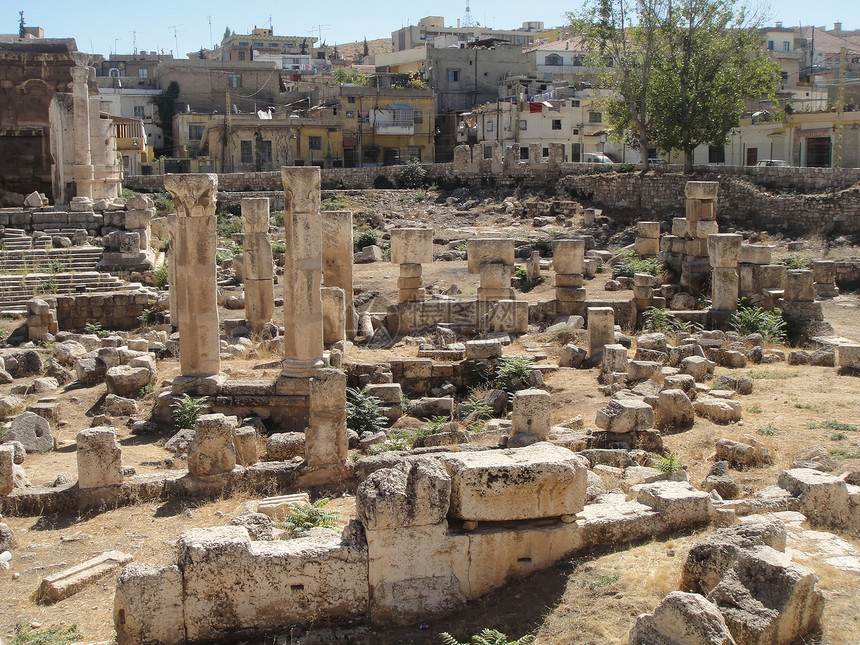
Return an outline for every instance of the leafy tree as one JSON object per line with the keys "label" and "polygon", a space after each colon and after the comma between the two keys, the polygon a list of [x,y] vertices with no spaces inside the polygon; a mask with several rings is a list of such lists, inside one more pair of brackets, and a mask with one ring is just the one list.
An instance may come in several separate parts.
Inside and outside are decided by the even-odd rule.
{"label": "leafy tree", "polygon": [[173,139],[173,131],[172,124],[173,118],[177,110],[177,101],[180,91],[179,84],[175,81],[171,81],[162,95],[153,98],[153,102],[156,108],[158,125],[162,129],[164,136],[164,148],[159,153],[166,151],[172,155]]}
{"label": "leafy tree", "polygon": [[663,49],[659,26],[667,11],[666,0],[592,0],[582,15],[567,14],[573,25],[582,33],[586,48],[590,51],[589,66],[596,69],[599,87],[613,90],[603,100],[604,109],[614,130],[621,135],[628,131],[634,133],[643,158],[643,173],[649,170],[648,154],[652,113],[650,97],[655,63]]}
{"label": "leafy tree", "polygon": [[761,18],[747,15],[747,10],[735,0],[682,0],[670,5],[661,28],[661,37],[666,46],[656,63],[649,93],[651,97],[651,117],[659,147],[665,150],[682,150],[685,154],[685,173],[692,173],[693,151],[699,144],[724,145],[729,132],[744,109],[744,99],[748,96],[772,95],[778,75],[778,65],[766,57],[762,47],[762,37],[755,28],[761,24]]}
{"label": "leafy tree", "polygon": [[333,78],[338,85],[343,85],[347,84],[356,85],[366,85],[367,81],[366,75],[358,70],[350,68],[336,68],[332,74]]}
{"label": "leafy tree", "polygon": [[233,33],[230,27],[226,26],[224,34],[223,39],[226,39],[233,35]]}
{"label": "leafy tree", "polygon": [[364,37],[363,46],[363,56],[366,57],[369,55],[369,48],[366,37]]}

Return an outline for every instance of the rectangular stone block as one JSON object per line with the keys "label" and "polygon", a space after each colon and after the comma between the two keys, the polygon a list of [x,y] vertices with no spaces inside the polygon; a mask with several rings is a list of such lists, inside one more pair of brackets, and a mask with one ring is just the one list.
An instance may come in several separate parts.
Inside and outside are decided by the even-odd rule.
{"label": "rectangular stone block", "polygon": [[582,274],[585,251],[585,243],[584,239],[567,239],[565,240],[556,240],[553,244],[553,270],[558,274]]}
{"label": "rectangular stone block", "polygon": [[539,441],[545,441],[549,435],[551,423],[551,398],[548,391],[537,389],[527,389],[518,391],[514,395],[512,405],[512,414],[511,418],[512,426],[511,436],[518,434],[531,434]]}
{"label": "rectangular stone block", "polygon": [[422,228],[399,228],[390,230],[391,256],[391,262],[395,264],[414,263],[419,264],[433,262],[433,230]]}
{"label": "rectangular stone block", "polygon": [[480,278],[480,282],[481,288],[490,290],[507,289],[511,288],[512,265],[497,263],[486,263],[481,265]]}
{"label": "rectangular stone block", "polygon": [[489,263],[499,263],[513,266],[515,258],[515,248],[513,239],[505,238],[476,238],[467,241],[468,272],[474,274],[481,274],[481,265]]}
{"label": "rectangular stone block", "polygon": [[726,268],[722,267],[713,269],[712,276],[712,309],[720,311],[735,311],[737,308],[737,302],[739,291],[739,278],[737,272],[734,268]]}
{"label": "rectangular stone block", "polygon": [[557,288],[581,288],[584,284],[584,276],[581,274],[559,274],[557,273],[555,277],[555,284]]}
{"label": "rectangular stone block", "polygon": [[845,369],[860,370],[860,345],[854,344],[846,344],[836,346],[835,351],[835,363],[838,368]]}
{"label": "rectangular stone block", "polygon": [[450,516],[473,521],[490,521],[521,520],[575,515],[585,506],[586,472],[589,464],[585,458],[564,448],[541,442],[527,447],[501,451],[451,453],[441,459],[452,480]]}
{"label": "rectangular stone block", "polygon": [[80,564],[43,578],[39,588],[36,593],[37,600],[42,604],[51,604],[72,596],[91,584],[111,574],[133,560],[133,556],[117,551],[108,551]]}
{"label": "rectangular stone block", "polygon": [[685,214],[688,221],[688,237],[694,236],[696,223],[703,220],[716,220],[716,201],[691,199],[687,199],[686,203]]}
{"label": "rectangular stone block", "polygon": [[122,460],[120,447],[116,440],[116,435],[114,429],[107,427],[96,427],[87,429],[79,432],[76,438],[77,449],[78,487],[84,489],[120,485],[123,480]]}
{"label": "rectangular stone block", "polygon": [[708,236],[707,241],[708,254],[711,267],[715,267],[735,268],[738,263],[743,236],[738,234],[713,234]]}
{"label": "rectangular stone block", "polygon": [[293,494],[268,497],[260,501],[257,506],[257,512],[264,514],[277,521],[281,520],[288,513],[290,505],[295,504],[310,504],[310,497],[308,493],[296,493]]}
{"label": "rectangular stone block", "polygon": [[503,348],[500,341],[492,339],[480,340],[466,341],[465,346],[465,355],[467,360],[485,359],[501,357]]}
{"label": "rectangular stone block", "polygon": [[708,236],[719,232],[719,227],[716,220],[701,220],[696,223],[696,237],[700,239],[707,239]]}
{"label": "rectangular stone block", "polygon": [[330,345],[346,339],[346,298],[342,289],[338,287],[321,287],[321,294],[323,318],[324,343]]}
{"label": "rectangular stone block", "polygon": [[556,299],[563,302],[585,302],[587,295],[586,289],[581,287],[565,287],[557,286],[555,291],[556,293]]}
{"label": "rectangular stone block", "polygon": [[686,237],[688,233],[688,223],[686,218],[673,218],[672,225],[672,235],[679,237]]}
{"label": "rectangular stone block", "polygon": [[525,333],[528,328],[528,317],[529,305],[527,301],[502,299],[498,301],[495,305],[488,313],[487,331],[492,332]]}
{"label": "rectangular stone block", "polygon": [[760,265],[766,265],[771,263],[772,249],[772,245],[764,245],[742,244],[739,256],[739,263],[744,263]]}
{"label": "rectangular stone block", "polygon": [[587,307],[587,326],[589,334],[589,358],[597,355],[603,352],[604,346],[615,343],[614,328],[614,310],[610,307]]}
{"label": "rectangular stone block", "polygon": [[815,297],[813,281],[813,270],[788,270],[787,272],[784,296],[785,301],[813,301]]}
{"label": "rectangular stone block", "polygon": [[637,236],[645,238],[656,239],[660,237],[660,221],[639,221],[637,224]]}
{"label": "rectangular stone block", "polygon": [[719,186],[719,182],[699,181],[688,181],[685,186],[685,195],[687,199],[710,200],[716,200]]}
{"label": "rectangular stone block", "polygon": [[0,496],[5,496],[12,492],[14,488],[14,458],[15,450],[13,446],[9,445],[0,445]]}
{"label": "rectangular stone block", "polygon": [[597,412],[595,422],[598,427],[613,433],[622,434],[649,429],[654,426],[655,417],[653,408],[647,403],[638,399],[619,399],[611,401],[608,405]]}
{"label": "rectangular stone block", "polygon": [[634,242],[634,249],[638,256],[653,256],[659,254],[660,247],[659,243],[659,239],[653,238],[649,238],[637,237]]}

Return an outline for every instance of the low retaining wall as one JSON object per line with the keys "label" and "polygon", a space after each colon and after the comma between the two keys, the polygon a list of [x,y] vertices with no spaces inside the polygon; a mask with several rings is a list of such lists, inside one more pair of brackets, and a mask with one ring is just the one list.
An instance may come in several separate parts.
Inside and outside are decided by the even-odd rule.
{"label": "low retaining wall", "polygon": [[137,291],[97,294],[79,294],[72,296],[53,296],[44,298],[56,312],[59,330],[84,330],[86,323],[99,322],[105,329],[118,330],[131,330],[141,326],[139,318],[145,309],[155,309],[159,299],[158,294],[148,291]]}

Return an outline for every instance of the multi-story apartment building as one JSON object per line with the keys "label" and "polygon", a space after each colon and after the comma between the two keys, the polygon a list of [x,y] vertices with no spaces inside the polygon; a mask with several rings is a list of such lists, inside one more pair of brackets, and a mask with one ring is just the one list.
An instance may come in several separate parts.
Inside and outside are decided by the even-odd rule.
{"label": "multi-story apartment building", "polygon": [[458,18],[456,27],[446,27],[442,16],[428,16],[419,20],[417,25],[411,25],[392,32],[392,47],[394,52],[404,51],[427,44],[437,48],[447,48],[453,46],[464,46],[471,42],[494,39],[523,47],[533,45],[536,35],[544,30],[544,23],[537,21],[523,22],[521,28],[512,30],[498,30],[477,24],[461,26]]}

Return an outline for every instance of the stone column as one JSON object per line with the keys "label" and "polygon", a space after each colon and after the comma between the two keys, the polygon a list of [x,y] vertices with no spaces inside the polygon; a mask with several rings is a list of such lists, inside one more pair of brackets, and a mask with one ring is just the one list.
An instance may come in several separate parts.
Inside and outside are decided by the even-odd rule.
{"label": "stone column", "polygon": [[708,258],[707,236],[718,232],[716,217],[718,182],[689,181],[685,186],[686,204],[686,226],[684,247],[685,251],[681,261],[681,286],[698,290],[706,280],[710,270]]}
{"label": "stone column", "polygon": [[739,290],[739,278],[737,269],[743,237],[738,234],[709,234],[707,238],[707,245],[712,273],[712,311],[723,312],[732,312],[737,310],[737,302]]}
{"label": "stone column", "polygon": [[422,280],[422,263],[433,263],[433,230],[422,228],[402,228],[391,230],[391,262],[400,265],[400,276],[398,281],[399,295],[399,302],[424,301],[426,296]]}
{"label": "stone column", "polygon": [[345,297],[345,328],[347,338],[352,338],[356,335],[357,323],[357,317],[353,303],[353,220],[351,211],[321,211],[323,243],[322,248],[323,276],[323,284],[327,287],[336,287],[343,290]]}
{"label": "stone column", "polygon": [[264,325],[270,321],[274,312],[274,281],[272,249],[268,234],[269,218],[269,198],[244,198],[241,203],[241,211],[243,223],[243,274],[246,324],[252,333],[259,334],[263,331]]}
{"label": "stone column", "polygon": [[177,227],[177,217],[175,213],[170,213],[167,216],[168,250],[167,248],[166,258],[168,269],[168,289],[170,320],[171,324],[174,328],[178,326],[178,317],[177,294],[178,292],[176,272],[176,256],[175,249],[177,241],[176,231]]}
{"label": "stone column", "polygon": [[282,167],[282,176],[285,198],[284,220],[287,250],[285,255],[284,278],[284,326],[285,330],[283,376],[300,378],[313,376],[315,370],[323,366],[323,321],[321,295],[322,271],[322,230],[320,212],[320,169],[316,167]]}
{"label": "stone column", "polygon": [[527,389],[514,393],[511,418],[512,424],[511,430],[508,440],[507,447],[512,448],[521,447],[539,441],[545,441],[549,435],[551,424],[551,398],[548,391],[537,389]]}
{"label": "stone column", "polygon": [[584,263],[585,243],[584,239],[567,239],[554,242],[553,247],[553,268],[555,272],[555,291],[557,303],[557,312],[558,316],[583,315],[586,297],[586,291],[584,287]]}
{"label": "stone column", "polygon": [[116,434],[112,427],[98,427],[84,430],[78,433],[76,439],[77,449],[78,487],[81,489],[120,485],[123,480],[121,450],[116,440]]}
{"label": "stone column", "polygon": [[73,105],[74,165],[73,176],[76,186],[76,196],[92,199],[93,193],[94,169],[92,163],[90,135],[89,106],[89,92],[88,79],[90,68],[83,66],[76,66],[71,68]]}
{"label": "stone column", "polygon": [[634,243],[634,250],[640,258],[645,257],[652,257],[658,255],[659,251],[660,225],[660,221],[640,221],[637,225],[637,237]]}
{"label": "stone column", "polygon": [[421,263],[400,263],[400,274],[398,280],[398,302],[423,301],[426,299],[426,292],[423,287],[422,276],[423,269]]}
{"label": "stone column", "polygon": [[178,314],[174,323],[178,325],[180,337],[180,358],[181,376],[174,379],[173,393],[192,391],[202,394],[214,393],[211,386],[220,384],[217,378],[220,372],[220,333],[217,307],[216,230],[215,211],[218,179],[216,174],[168,174],[165,178],[165,189],[172,194],[176,210],[175,247],[173,258],[175,266],[175,281],[170,287],[175,289]]}
{"label": "stone column", "polygon": [[610,307],[589,307],[587,310],[587,327],[589,335],[589,350],[588,359],[595,358],[603,353],[605,345],[615,344],[614,327],[614,310]]}
{"label": "stone column", "polygon": [[348,455],[348,444],[346,420],[346,375],[338,369],[318,369],[311,380],[309,398],[309,425],[305,432],[305,459],[310,467],[322,467],[344,464]]}
{"label": "stone column", "polygon": [[323,319],[324,339],[325,345],[330,345],[346,339],[345,327],[346,309],[345,295],[343,289],[336,287],[322,287],[321,292]]}
{"label": "stone column", "polygon": [[836,284],[836,266],[834,261],[826,260],[815,260],[812,264],[815,291],[817,298],[832,298],[838,296],[840,292]]}

